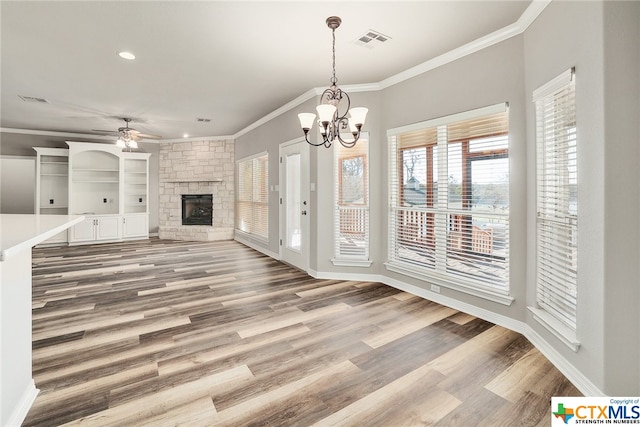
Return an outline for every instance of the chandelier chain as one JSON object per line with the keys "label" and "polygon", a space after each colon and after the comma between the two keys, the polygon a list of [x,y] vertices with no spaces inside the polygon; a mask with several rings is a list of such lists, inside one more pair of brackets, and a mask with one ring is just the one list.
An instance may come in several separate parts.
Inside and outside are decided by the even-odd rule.
{"label": "chandelier chain", "polygon": [[335,29],[336,28],[332,29],[332,36],[333,40],[332,45],[332,62],[333,66],[332,71],[333,73],[331,81],[332,84],[335,85],[337,84],[336,72],[336,68],[335,63],[336,63],[335,36]]}

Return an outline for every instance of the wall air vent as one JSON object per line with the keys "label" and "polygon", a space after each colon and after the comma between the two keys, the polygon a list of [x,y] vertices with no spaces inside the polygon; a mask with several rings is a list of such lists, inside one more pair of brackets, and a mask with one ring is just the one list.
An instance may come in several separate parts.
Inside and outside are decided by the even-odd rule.
{"label": "wall air vent", "polygon": [[201,122],[206,123],[211,122],[211,119],[203,118],[196,118],[196,122]]}
{"label": "wall air vent", "polygon": [[44,103],[50,103],[46,99],[37,97],[33,97],[29,96],[18,95],[20,99],[21,99],[25,102]]}
{"label": "wall air vent", "polygon": [[386,42],[392,38],[374,30],[368,30],[366,33],[357,38],[354,42],[356,45],[366,47],[371,49],[376,47]]}

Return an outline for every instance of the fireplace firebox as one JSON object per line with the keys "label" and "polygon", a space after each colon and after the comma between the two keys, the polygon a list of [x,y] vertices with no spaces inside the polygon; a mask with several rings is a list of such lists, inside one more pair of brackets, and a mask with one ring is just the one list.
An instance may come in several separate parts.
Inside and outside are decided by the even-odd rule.
{"label": "fireplace firebox", "polygon": [[182,195],[182,225],[212,225],[213,205],[213,194],[202,194],[200,195]]}

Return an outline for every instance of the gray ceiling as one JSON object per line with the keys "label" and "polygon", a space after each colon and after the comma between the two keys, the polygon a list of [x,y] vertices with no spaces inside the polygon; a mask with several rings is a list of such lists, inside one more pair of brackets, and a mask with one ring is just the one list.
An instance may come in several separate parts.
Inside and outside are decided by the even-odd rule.
{"label": "gray ceiling", "polygon": [[[142,132],[162,135],[164,139],[178,139],[186,133],[191,137],[232,135],[312,88],[328,86],[331,75],[331,33],[324,21],[329,15],[339,15],[344,22],[336,32],[337,76],[341,85],[376,83],[516,22],[529,5],[528,1],[424,1],[402,2],[227,1],[107,2],[85,1],[0,1],[1,27],[1,127],[5,128],[92,134],[94,129],[115,130],[124,124],[118,117],[133,117],[132,127]],[[372,49],[356,45],[355,40],[369,30],[374,30],[392,38]],[[138,58],[127,62],[116,55],[121,50],[132,51]],[[18,95],[47,99],[47,103],[25,102]],[[196,122],[196,118],[212,119],[207,123]]]}

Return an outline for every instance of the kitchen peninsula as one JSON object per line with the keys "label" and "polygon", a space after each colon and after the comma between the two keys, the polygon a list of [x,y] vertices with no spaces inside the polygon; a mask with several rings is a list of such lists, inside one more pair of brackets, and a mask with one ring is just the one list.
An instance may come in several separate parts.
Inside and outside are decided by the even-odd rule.
{"label": "kitchen peninsula", "polygon": [[32,247],[84,220],[83,215],[42,215],[0,214],[0,426],[20,426],[38,392],[32,376]]}

